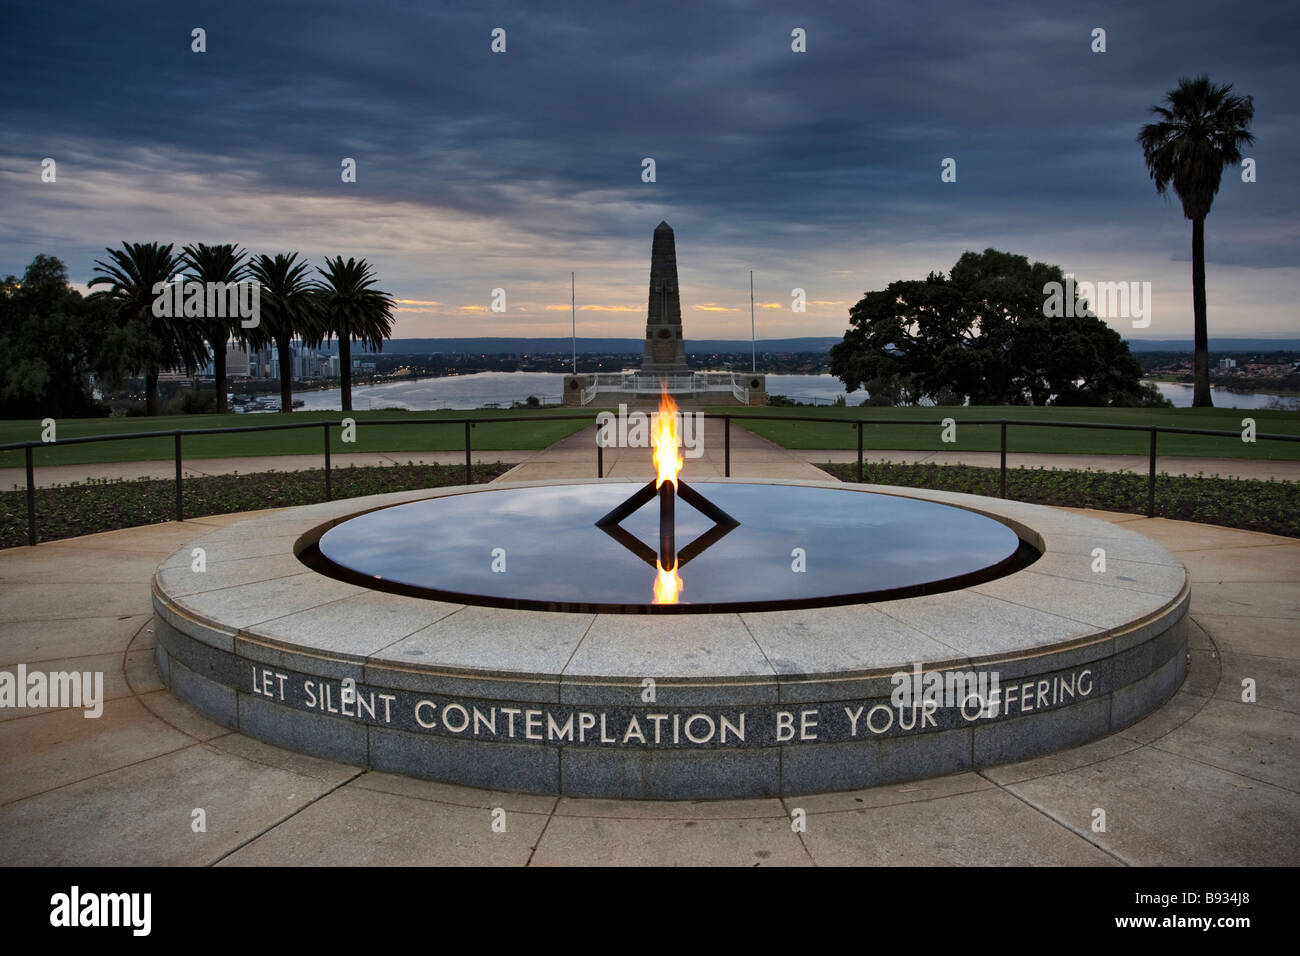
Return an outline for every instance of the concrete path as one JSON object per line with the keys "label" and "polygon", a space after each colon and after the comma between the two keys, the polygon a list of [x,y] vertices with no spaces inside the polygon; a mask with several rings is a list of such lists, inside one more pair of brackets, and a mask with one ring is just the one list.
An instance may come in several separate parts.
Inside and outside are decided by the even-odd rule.
{"label": "concrete path", "polygon": [[[1222,476],[1263,480],[1300,481],[1300,461],[1256,459],[1237,459],[1160,456],[1157,461],[1157,474]],[[1018,453],[1007,454],[1008,467],[1035,467],[1147,474],[1149,463],[1147,456],[1124,455]],[[943,465],[969,465],[981,467],[999,468],[1000,452],[935,452],[919,450],[865,450],[864,461],[894,463],[923,463]],[[825,449],[821,450],[798,450],[797,455],[812,463],[856,463],[856,449]]]}
{"label": "concrete path", "polygon": [[[730,438],[731,476],[801,478],[826,481],[828,475],[800,455],[785,449],[743,428],[733,426]],[[593,424],[528,457],[497,480],[516,481],[577,477],[597,477],[596,428]],[[726,447],[721,420],[704,420],[698,458],[684,453],[683,478],[701,480],[725,475]],[[603,450],[603,477],[648,479],[656,475],[650,447],[611,447]]]}
{"label": "concrete path", "polygon": [[[1243,865],[1300,863],[1300,540],[1164,520],[1088,511],[1151,536],[1176,552],[1193,575],[1190,676],[1170,703],[1128,730],[1080,748],[1014,765],[849,793],[768,800],[682,803],[595,801],[489,792],[401,778],[299,755],[245,738],[201,717],[163,688],[154,669],[149,577],[164,556],[209,528],[242,520],[246,515],[206,518],[113,532],[0,552],[0,667],[104,672],[107,703],[98,720],[74,710],[0,710],[0,864],[652,864],[823,865],[857,864]],[[807,833],[793,834],[788,820],[796,806],[807,811]],[[492,809],[506,810],[507,832],[492,832]],[[1242,703],[1242,681],[1257,685],[1258,703]],[[1090,829],[1095,808],[1106,810],[1106,833]],[[204,810],[206,833],[191,829],[195,809]]]}
{"label": "concrete path", "polygon": [[[33,470],[36,487],[49,487],[96,480],[175,479],[174,460],[163,460],[48,466],[38,466]],[[239,474],[269,471],[297,471],[323,468],[323,454],[310,455],[254,456],[229,458],[181,459],[184,477]],[[331,453],[331,468],[417,464],[441,464],[464,465],[464,451],[413,453]],[[473,449],[474,462],[500,462],[513,464],[533,453],[525,450],[494,451]],[[26,487],[25,468],[0,468],[0,491]]]}
{"label": "concrete path", "polygon": [[[1191,662],[1186,681],[1171,701],[1140,724],[1083,747],[1014,765],[849,793],[765,800],[681,803],[601,801],[496,793],[402,778],[299,755],[245,738],[201,717],[162,687],[154,668],[149,578],[161,559],[207,530],[248,518],[246,514],[153,525],[0,552],[0,669],[102,671],[107,701],[101,718],[87,719],[77,710],[0,709],[0,864],[503,864],[507,865],[656,864],[805,865],[877,864],[1244,865],[1300,863],[1300,540],[1173,521],[1088,511],[1153,537],[1178,554],[1192,573]],[[504,479],[594,475],[594,435],[588,430],[530,457]],[[733,475],[824,476],[803,459],[738,430],[733,433]],[[606,473],[649,477],[648,449],[609,454]],[[718,474],[720,442],[709,441],[706,456],[688,463],[686,476]],[[795,807],[807,812],[807,833],[793,833],[789,821]],[[1258,702],[1242,703],[1242,683],[1249,678],[1257,686]],[[493,832],[493,808],[506,810],[507,832]],[[1106,810],[1106,832],[1091,830],[1096,808]],[[196,809],[205,812],[206,832],[192,829]]]}

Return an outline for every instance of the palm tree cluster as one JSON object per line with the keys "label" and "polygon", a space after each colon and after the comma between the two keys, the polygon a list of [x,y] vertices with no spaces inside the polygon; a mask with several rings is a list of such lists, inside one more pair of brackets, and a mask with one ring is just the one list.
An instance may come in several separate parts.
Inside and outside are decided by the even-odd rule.
{"label": "palm tree cluster", "polygon": [[[121,322],[135,324],[141,333],[136,372],[145,374],[147,415],[158,413],[158,373],[169,368],[198,369],[213,360],[218,412],[226,411],[226,346],[232,340],[255,349],[275,347],[279,361],[282,411],[292,411],[291,342],[296,336],[305,347],[315,347],[338,338],[343,411],[351,410],[351,343],[379,351],[393,327],[392,296],[374,287],[378,280],[366,259],[327,258],[313,278],[310,264],[297,253],[253,256],[235,244],[192,244],[175,253],[172,244],[124,242],[121,249],[107,249],[108,260],[96,260],[91,286],[108,286],[94,295],[112,303]],[[179,280],[219,283],[255,282],[259,288],[259,323],[246,329],[238,316],[192,318],[154,314],[155,289]]]}

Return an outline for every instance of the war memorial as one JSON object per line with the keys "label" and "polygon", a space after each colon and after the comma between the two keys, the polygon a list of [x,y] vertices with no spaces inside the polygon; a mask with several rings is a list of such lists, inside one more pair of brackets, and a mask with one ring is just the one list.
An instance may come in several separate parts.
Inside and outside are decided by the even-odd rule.
{"label": "war memorial", "polygon": [[563,403],[568,406],[655,400],[666,390],[679,404],[742,405],[764,405],[766,400],[766,376],[760,373],[743,373],[728,371],[692,371],[687,362],[678,279],[675,233],[665,220],[654,229],[642,364],[639,369],[628,369],[618,373],[573,374],[565,377],[563,385]]}

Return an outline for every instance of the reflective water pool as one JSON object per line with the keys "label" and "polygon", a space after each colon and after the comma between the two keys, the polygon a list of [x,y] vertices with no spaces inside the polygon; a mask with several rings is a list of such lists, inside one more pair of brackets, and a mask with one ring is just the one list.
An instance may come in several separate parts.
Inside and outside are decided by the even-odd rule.
{"label": "reflective water pool", "polygon": [[462,603],[548,610],[643,612],[692,612],[779,609],[891,599],[960,588],[1017,570],[1034,556],[1011,529],[989,517],[934,502],[836,488],[696,482],[690,484],[740,523],[729,531],[719,528],[683,500],[676,502],[676,540],[681,584],[676,605],[655,604],[655,550],[659,531],[658,505],[654,500],[621,523],[622,532],[601,530],[593,523],[633,493],[642,484],[610,481],[597,484],[485,490],[414,502],[359,515],[332,528],[319,540],[319,555],[304,553],[303,559],[325,573],[374,588]]}

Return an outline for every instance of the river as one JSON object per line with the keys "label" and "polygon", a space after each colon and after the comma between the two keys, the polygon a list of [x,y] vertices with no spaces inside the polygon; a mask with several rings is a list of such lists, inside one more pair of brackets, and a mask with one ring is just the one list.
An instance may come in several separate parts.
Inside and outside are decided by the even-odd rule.
{"label": "river", "polygon": [[[483,372],[474,374],[415,380],[405,380],[370,386],[358,386],[353,389],[353,408],[359,410],[391,408],[412,410],[473,409],[495,404],[505,408],[532,395],[545,403],[558,404],[562,391],[563,374],[528,372]],[[799,401],[827,405],[845,394],[842,383],[832,375],[767,375],[768,393],[785,395]],[[1256,409],[1268,407],[1275,395],[1265,393],[1245,394],[1214,390],[1215,407]],[[334,388],[294,394],[305,402],[305,409],[334,410],[340,409],[340,390]],[[1157,383],[1158,390],[1177,407],[1191,407],[1192,386],[1173,383]],[[860,391],[847,398],[850,405],[861,404],[865,394]],[[1296,399],[1287,399],[1295,408]]]}

